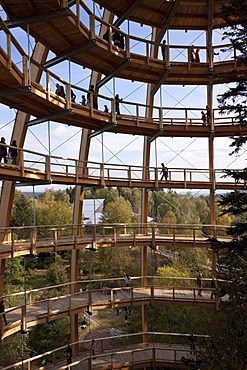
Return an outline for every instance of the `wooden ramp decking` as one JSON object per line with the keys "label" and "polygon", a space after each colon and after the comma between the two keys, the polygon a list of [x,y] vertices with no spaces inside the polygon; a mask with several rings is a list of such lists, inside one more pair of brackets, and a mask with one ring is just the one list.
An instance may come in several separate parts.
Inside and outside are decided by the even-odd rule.
{"label": "wooden ramp decking", "polygon": [[[164,84],[195,85],[207,85],[212,78],[214,84],[228,82],[230,72],[235,71],[239,74],[246,74],[246,66],[238,65],[235,60],[231,61],[214,63],[213,69],[209,71],[209,63],[195,63],[192,67],[190,63],[172,62],[167,68],[167,72],[164,79],[164,64],[163,60],[150,58],[151,41],[135,38],[119,30],[125,37],[125,51],[105,40],[97,34],[98,29],[97,25],[103,25],[106,31],[107,27],[112,27],[112,25],[108,24],[93,14],[89,8],[81,1],[75,6],[68,8],[65,2],[58,2],[54,0],[41,1],[38,5],[35,1],[31,7],[29,0],[18,0],[14,2],[11,0],[2,0],[2,5],[10,20],[6,22],[7,26],[12,27],[13,25],[25,28],[28,22],[30,34],[41,42],[58,57],[62,59],[69,56],[71,60],[77,64],[99,72],[107,76],[118,70],[117,77],[129,80],[140,81],[148,83],[156,84],[162,79]],[[145,54],[143,55],[132,52],[131,43],[138,40],[145,43]]]}
{"label": "wooden ramp decking", "polygon": [[20,330],[22,326],[22,323],[26,323],[26,329],[36,325],[58,319],[78,313],[79,314],[88,309],[92,310],[97,310],[110,308],[145,305],[160,304],[182,306],[195,306],[206,307],[212,309],[216,309],[216,299],[211,299],[211,288],[204,288],[202,296],[198,296],[198,289],[194,288],[174,287],[161,287],[150,286],[146,287],[118,288],[111,288],[106,291],[105,288],[84,291],[73,294],[47,299],[39,301],[41,297],[36,295],[37,302],[35,299],[35,294],[31,295],[32,303],[24,304],[17,307],[5,309],[8,325],[2,328],[2,339]]}

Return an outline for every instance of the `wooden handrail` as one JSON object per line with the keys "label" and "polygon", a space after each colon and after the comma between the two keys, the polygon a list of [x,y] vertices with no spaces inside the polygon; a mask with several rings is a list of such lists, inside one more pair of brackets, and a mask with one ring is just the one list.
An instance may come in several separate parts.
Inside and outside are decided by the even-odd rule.
{"label": "wooden handrail", "polygon": [[[139,353],[146,348],[133,348],[133,344],[131,344],[134,338],[136,347],[141,344],[145,344],[145,347],[152,348],[159,350],[165,348],[166,350],[179,353],[181,351],[190,350],[189,345],[188,337],[192,334],[188,334],[157,332],[141,332],[137,333],[121,335],[118,335],[117,338],[119,341],[124,340],[122,341],[128,340],[132,348],[128,349],[128,344],[120,345],[118,350],[114,349],[115,354],[134,353]],[[42,361],[45,357],[46,358],[52,355],[55,360],[55,355],[59,353],[62,355],[67,346],[63,346],[53,350],[34,356],[30,359],[26,359],[17,363],[2,368],[2,370],[10,370],[18,367],[22,365],[22,363],[27,366],[38,360]],[[113,351],[106,350],[102,344],[105,341],[112,340],[117,337],[112,337],[97,338],[95,339],[97,346],[97,351],[96,358],[101,358],[108,354],[112,359],[114,355]],[[74,364],[78,364],[79,362],[86,361],[90,359],[89,352],[91,342],[89,338],[88,340],[74,342],[70,344],[72,347],[85,348],[89,348],[79,353],[86,353],[84,358],[74,362]],[[183,347],[180,350],[179,348],[175,349],[171,347],[172,345],[170,338],[174,338],[178,339]],[[210,338],[210,336],[206,335],[195,335],[195,337],[202,340]],[[155,345],[151,340],[143,343],[143,338],[146,336],[155,340]],[[164,338],[167,338],[167,343],[164,343]],[[141,338],[137,343],[136,338]],[[184,344],[184,340],[186,340],[187,344]],[[158,345],[160,347],[155,347]]]}

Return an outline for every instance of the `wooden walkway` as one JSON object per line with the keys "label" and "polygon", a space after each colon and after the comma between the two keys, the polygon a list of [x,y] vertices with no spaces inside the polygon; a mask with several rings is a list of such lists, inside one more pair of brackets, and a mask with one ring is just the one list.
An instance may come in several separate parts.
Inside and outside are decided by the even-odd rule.
{"label": "wooden walkway", "polygon": [[[122,103],[128,108],[129,114],[122,114],[118,116],[114,113],[103,113],[103,102],[111,106],[115,103],[113,100],[106,96],[98,95],[99,104],[102,106],[102,110],[97,110],[92,107],[84,106],[78,103],[71,103],[69,98],[65,99],[58,96],[51,89],[51,77],[61,83],[57,76],[51,73],[44,75],[46,87],[45,87],[33,81],[28,81],[28,69],[22,71],[11,61],[11,54],[8,54],[0,48],[0,87],[3,92],[0,97],[1,103],[34,116],[42,122],[50,119],[68,125],[95,130],[102,130],[107,132],[149,136],[151,137],[159,133],[159,137],[210,137],[212,129],[210,125],[203,125],[200,116],[200,109],[198,108],[195,115],[191,117],[177,118],[181,116],[177,113],[177,117],[171,117],[163,116],[169,111],[169,107],[153,107],[153,117],[147,119],[142,113],[146,106],[140,104],[129,102]],[[215,137],[219,137],[243,135],[247,132],[246,126],[241,126],[230,117],[215,117],[213,130]],[[78,89],[77,94],[87,94],[87,90],[81,89],[73,85],[73,89]],[[42,70],[41,66],[35,64],[35,68]],[[24,61],[28,56],[21,56],[24,65]],[[36,120],[31,120],[30,125],[35,124]],[[67,88],[70,89],[69,84],[65,82]]]}
{"label": "wooden walkway", "polygon": [[[0,180],[8,180],[36,184],[48,183],[68,185],[76,185],[98,187],[102,186],[113,187],[143,188],[156,190],[165,189],[211,189],[215,178],[214,186],[216,190],[242,190],[246,189],[246,181],[240,180],[225,176],[224,170],[216,169],[210,175],[208,170],[203,169],[175,168],[169,168],[169,172],[168,181],[160,181],[160,168],[151,167],[145,170],[140,166],[110,164],[104,163],[80,162],[75,159],[68,159],[60,157],[50,156],[25,150],[20,148],[18,156],[19,160],[17,165],[0,163]],[[239,170],[235,169],[236,175],[241,173],[245,174],[246,170]],[[145,179],[141,178],[145,172]],[[29,159],[32,155],[32,160]]]}
{"label": "wooden walkway", "polygon": [[[0,258],[11,258],[17,256],[46,252],[54,252],[68,250],[83,249],[90,248],[93,244],[94,248],[117,247],[139,247],[156,245],[157,251],[159,247],[175,247],[210,248],[211,246],[208,240],[203,234],[203,229],[210,234],[212,230],[210,226],[204,225],[198,226],[187,225],[183,227],[176,225],[156,225],[154,226],[138,224],[130,226],[126,225],[105,225],[92,226],[82,225],[62,225],[47,227],[3,228],[0,231],[1,240],[0,245]],[[226,228],[219,227],[215,227],[215,236],[221,241],[227,241]],[[25,233],[25,239],[23,239],[23,233]]]}
{"label": "wooden walkway", "polygon": [[[3,328],[2,338],[6,337],[16,332],[21,329],[21,323],[26,321],[26,327],[29,328],[36,325],[58,319],[78,313],[81,313],[86,310],[95,310],[120,307],[146,305],[159,304],[183,306],[196,306],[207,307],[211,309],[216,309],[216,299],[211,299],[211,289],[207,288],[203,289],[203,294],[199,297],[197,288],[171,287],[163,287],[150,286],[146,287],[116,288],[87,290],[73,294],[64,295],[48,299],[42,300],[42,296],[38,294],[29,294],[30,303],[19,305],[21,306],[9,308],[5,310],[7,319],[9,324]],[[55,290],[54,294],[58,295],[60,290]]]}
{"label": "wooden walkway", "polygon": [[[164,84],[207,85],[212,78],[214,84],[228,82],[229,73],[233,71],[242,74],[246,73],[246,66],[237,65],[236,60],[232,60],[214,63],[213,68],[209,74],[209,62],[202,63],[179,62],[173,61],[165,68],[163,60],[151,58],[150,52],[153,42],[129,35],[109,24],[93,14],[83,1],[78,1],[76,7],[67,8],[65,2],[57,2],[57,0],[47,0],[30,8],[28,0],[16,0],[13,4],[13,0],[2,0],[1,4],[10,18],[5,24],[10,27],[14,24],[24,28],[28,18],[30,34],[53,52],[59,58],[69,58],[75,63],[99,72],[107,76],[113,74],[124,79],[156,84],[162,79]],[[103,24],[105,30],[110,27],[123,35],[125,40],[125,46],[124,50],[103,39],[103,35],[96,34]],[[133,42],[142,43],[144,51],[143,55],[132,50],[131,46]],[[188,48],[183,46],[186,54]]]}
{"label": "wooden walkway", "polygon": [[[155,2],[152,0],[148,0],[136,2],[136,6],[131,7],[131,12],[129,3],[126,1],[104,0],[96,0],[97,3],[120,17],[124,17],[128,16],[129,19],[140,24],[146,24],[155,27],[161,28],[165,19],[169,18],[169,28],[172,29],[200,30],[204,29],[206,32],[208,29],[208,15],[209,9],[208,1],[204,0],[198,1],[190,1],[180,0],[173,17],[169,17],[169,13],[173,11],[174,2],[166,1]],[[221,17],[221,0],[214,0],[212,12],[213,12],[213,28],[221,28],[225,26],[225,22]]]}
{"label": "wooden walkway", "polygon": [[[91,345],[91,338],[71,344],[73,354],[72,359],[71,369],[110,369],[130,369],[154,365],[167,366],[171,367],[176,366],[183,367],[182,358],[198,361],[200,354],[198,350],[191,352],[189,344],[189,340],[190,334],[165,333],[161,332],[140,332],[142,333],[122,334],[115,334],[95,338],[96,348],[95,356],[93,356],[89,349]],[[66,346],[61,347],[33,357],[7,367],[2,370],[10,370],[15,369],[21,366],[28,369],[40,366],[53,370],[62,369],[67,369],[65,355],[65,350]],[[196,341],[204,340],[209,336],[199,335],[195,336]]]}
{"label": "wooden walkway", "polygon": [[[73,358],[73,362],[70,368],[74,370],[88,370],[89,368],[103,370],[110,369],[108,370],[117,369],[137,369],[146,366],[150,367],[154,365],[167,367],[168,366],[174,367],[176,364],[180,368],[187,368],[181,360],[183,358],[196,360],[196,355],[191,354],[188,346],[182,346],[174,345],[145,343],[145,344],[137,346],[132,346],[123,350],[118,349],[113,352],[98,354],[94,357],[90,356],[90,354],[77,356]],[[68,367],[64,365],[65,361],[59,362],[54,366],[48,366],[52,370],[67,369]]]}

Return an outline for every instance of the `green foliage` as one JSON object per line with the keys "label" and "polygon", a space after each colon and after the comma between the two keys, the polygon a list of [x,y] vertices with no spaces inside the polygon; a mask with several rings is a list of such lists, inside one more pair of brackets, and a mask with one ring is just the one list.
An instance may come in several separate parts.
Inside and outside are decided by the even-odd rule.
{"label": "green foliage", "polygon": [[36,219],[37,225],[53,225],[72,224],[72,210],[68,195],[65,191],[61,191],[47,190],[41,194],[35,202],[36,215]]}
{"label": "green foliage", "polygon": [[[12,210],[10,225],[15,227],[32,226],[34,223],[33,207],[32,203],[32,199],[25,195],[19,191],[16,191],[15,193],[13,205]],[[29,237],[30,233],[29,228],[25,228],[27,229],[21,229],[19,230],[15,229],[15,237],[18,239],[24,239]]]}
{"label": "green foliage", "polygon": [[5,338],[1,345],[0,359],[2,367],[6,367],[22,360],[23,359],[28,358],[30,355],[30,351],[27,347],[27,340],[28,342],[27,336],[22,336],[22,335],[18,333],[9,337]]}
{"label": "green foliage", "polygon": [[64,260],[62,258],[59,254],[55,253],[54,255],[55,259],[53,263],[49,265],[49,267],[47,271],[47,280],[49,285],[57,285],[65,283],[69,281],[69,279],[68,275],[66,271],[67,267]]}
{"label": "green foliage", "polygon": [[247,194],[245,193],[240,193],[239,191],[235,191],[230,193],[229,193],[220,197],[219,202],[218,202],[221,207],[223,207],[221,214],[228,214],[230,213],[234,215],[238,215],[244,213],[242,212],[247,212]]}
{"label": "green foliage", "polygon": [[204,276],[209,276],[211,269],[212,251],[207,248],[203,249],[204,248],[191,248],[188,250],[183,248],[176,249],[176,251],[180,253],[179,254],[178,268],[186,271],[191,275],[196,276],[199,271],[202,272]]}
{"label": "green foliage", "polygon": [[[159,267],[157,270],[157,275],[166,277],[167,278],[165,279],[159,279],[155,280],[154,284],[156,285],[175,286],[182,286],[178,278],[178,280],[172,279],[168,279],[167,277],[173,277],[180,278],[178,277],[184,278],[188,278],[190,277],[188,273],[180,270],[175,267],[171,266],[168,266],[164,267]],[[184,282],[184,286],[188,286],[192,284],[190,282],[188,279],[187,283],[185,280]]]}
{"label": "green foliage", "polygon": [[[246,1],[240,0],[227,0],[222,6],[221,12],[222,18],[226,21],[229,26],[224,32],[224,39],[228,38],[238,53],[237,60],[239,64],[247,64],[247,26],[246,22],[247,6]],[[235,117],[235,121],[243,125],[247,125],[247,100],[246,98],[247,82],[245,75],[237,75],[237,73],[232,72],[229,76],[229,81],[234,81],[236,82],[235,86],[230,88],[218,98],[219,106],[222,113],[234,113]],[[247,141],[247,137],[242,135],[233,139],[231,146],[235,148],[231,154],[240,152],[239,151]]]}
{"label": "green foliage", "polygon": [[35,352],[40,353],[46,352],[51,350],[62,346],[67,344],[70,340],[69,331],[69,318],[65,318],[59,320],[48,322],[50,323],[41,324],[34,327],[30,332],[29,337],[28,344]]}
{"label": "green foliage", "polygon": [[6,259],[4,275],[6,284],[5,283],[5,288],[8,289],[10,285],[14,286],[18,285],[18,286],[23,284],[24,278],[24,272],[23,261],[24,257],[17,257],[10,259]]}
{"label": "green foliage", "polygon": [[114,201],[108,202],[105,206],[104,210],[104,214],[102,217],[101,222],[104,223],[130,223],[132,219],[132,208],[130,202],[125,200],[125,199],[121,196]]}
{"label": "green foliage", "polygon": [[140,274],[140,266],[139,264],[140,258],[134,259],[135,255],[132,251],[125,247],[115,247],[113,248],[101,248],[98,253],[98,257],[101,262],[100,270],[103,276],[110,277],[123,277],[126,273],[132,276]]}
{"label": "green foliage", "polygon": [[13,207],[12,209],[11,222],[11,226],[17,226],[15,227],[24,226],[32,226],[33,224],[33,214],[32,199],[25,195],[21,192],[17,190],[15,192]]}
{"label": "green foliage", "polygon": [[102,189],[98,189],[86,190],[85,193],[85,198],[88,199],[105,199],[105,204],[109,203],[107,202],[115,201],[118,197],[118,190],[116,189],[108,188],[104,188]]}
{"label": "green foliage", "polygon": [[153,193],[150,197],[149,201],[150,207],[150,216],[153,217],[155,222],[162,223],[171,224],[206,223],[210,223],[210,208],[209,203],[207,197],[202,196],[198,197],[194,197],[189,193],[185,195],[180,195],[175,192],[169,191],[166,194],[162,191],[158,191]]}

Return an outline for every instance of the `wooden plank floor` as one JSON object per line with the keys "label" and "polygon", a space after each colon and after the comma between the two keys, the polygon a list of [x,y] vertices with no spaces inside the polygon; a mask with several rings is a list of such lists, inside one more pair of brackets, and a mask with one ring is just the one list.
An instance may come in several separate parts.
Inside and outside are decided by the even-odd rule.
{"label": "wooden plank floor", "polygon": [[[19,256],[28,254],[32,254],[35,249],[35,253],[50,252],[78,249],[84,249],[94,242],[96,248],[107,247],[129,247],[129,245],[139,247],[147,245],[150,245],[153,240],[157,246],[172,247],[176,246],[180,247],[209,248],[211,245],[206,237],[198,235],[194,236],[180,236],[179,234],[174,236],[164,235],[157,235],[153,236],[150,232],[149,236],[145,234],[141,235],[116,235],[114,238],[114,235],[105,236],[97,233],[93,239],[92,234],[74,238],[73,236],[63,237],[59,237],[56,242],[53,237],[41,239],[37,233],[37,237],[33,247],[31,240],[15,240],[12,244],[12,241],[5,241],[0,242],[0,258],[11,258],[14,256]],[[227,241],[227,238],[218,236],[218,240]]]}
{"label": "wooden plank floor", "polygon": [[[169,23],[169,29],[177,29],[196,30],[194,29],[203,30],[201,29],[208,30],[208,0],[192,1],[181,0],[178,8],[173,17]],[[146,24],[155,27],[161,28],[166,18],[168,17],[174,3],[170,1],[160,1],[155,2],[152,0],[146,0],[139,3],[137,7],[132,10],[128,16],[129,19],[140,24]],[[130,4],[127,0],[123,1],[117,0],[95,0],[98,4],[121,17],[128,11]],[[215,0],[213,4],[213,28],[220,28],[225,26],[225,22],[221,17],[221,12],[220,10],[221,0]]]}
{"label": "wooden plank floor", "polygon": [[[89,107],[79,104],[73,103],[69,111],[66,101],[62,98],[58,97],[54,92],[49,91],[39,84],[32,82],[30,88],[23,86],[24,77],[21,72],[15,73],[16,69],[14,64],[10,70],[8,66],[8,56],[0,49],[0,88],[4,91],[6,87],[16,89],[17,92],[26,87],[21,94],[9,94],[0,96],[0,102],[12,108],[15,108],[39,118],[43,118],[50,114],[60,114],[59,118],[54,117],[54,121],[74,126],[87,128],[97,130],[109,125],[106,131],[116,133],[123,133],[137,135],[154,136],[159,130],[159,123],[155,117],[151,121],[143,117],[137,117],[134,115],[122,115],[116,117],[116,125],[110,127],[109,124],[113,122],[113,118],[111,114],[107,114],[102,111],[93,109],[92,112]],[[176,137],[209,137],[211,132],[211,126],[204,126],[198,121],[194,124],[186,124],[185,120],[171,123],[164,122],[163,126],[164,130],[159,135],[167,137],[171,136]],[[215,137],[242,135],[247,134],[247,128],[231,122],[226,123],[222,120],[219,124],[214,126]]]}
{"label": "wooden plank floor", "polygon": [[[211,293],[211,289],[204,289],[202,297],[197,295],[197,290],[190,288],[168,288],[154,287],[153,298],[151,295],[151,288],[140,287],[136,287],[127,292],[125,288],[119,288],[116,294],[104,294],[104,289],[100,290],[84,291],[76,294],[53,298],[41,302],[37,301],[26,305],[26,317],[27,327],[31,327],[35,325],[53,320],[70,315],[72,313],[81,313],[89,307],[94,310],[117,307],[135,306],[149,304],[167,304],[187,306],[201,306],[215,309],[215,299],[210,299]],[[3,338],[19,330],[22,317],[23,306],[16,308],[10,308],[6,310],[6,316],[9,324],[3,328]]]}
{"label": "wooden plank floor", "polygon": [[[176,169],[169,170],[170,178],[168,181],[158,181],[154,178],[143,180],[140,178],[134,179],[135,169],[132,170],[132,178],[128,178],[126,170],[116,166],[115,171],[111,177],[111,171],[109,171],[108,175],[101,177],[100,173],[91,175],[78,175],[71,162],[69,172],[65,170],[59,173],[52,169],[52,164],[49,168],[45,167],[44,163],[38,164],[45,170],[25,165],[15,165],[0,163],[0,180],[6,180],[35,183],[47,183],[47,178],[54,184],[78,185],[87,186],[100,186],[103,182],[106,187],[117,187],[162,189],[166,188],[173,189],[211,189],[212,183],[208,178],[205,170],[206,177],[199,178],[199,171],[193,173],[195,179],[189,179],[189,169],[187,175],[184,180],[180,168],[180,173],[176,173]],[[218,175],[216,178],[215,186],[216,190],[244,190],[246,187],[246,181],[234,181],[234,179],[229,180],[229,179],[224,180]],[[151,175],[153,178],[154,172],[152,168]],[[180,179],[175,179],[176,175],[180,177]],[[140,167],[138,168],[140,175],[141,173]],[[63,168],[67,168],[66,163]],[[223,169],[221,173],[223,174]],[[123,175],[121,179],[121,174]]]}
{"label": "wooden plank floor", "polygon": [[[152,365],[153,353],[155,353],[156,364],[165,365],[172,365],[176,363],[183,367],[181,360],[182,357],[196,360],[196,355],[191,354],[189,346],[183,345],[174,345],[146,343],[142,343],[135,345],[127,346],[123,349],[120,348],[114,351],[104,351],[104,353],[96,352],[96,357],[91,357],[88,352],[80,354],[79,356],[73,356],[72,369],[76,370],[83,369],[88,370],[88,363],[92,362],[92,369],[114,369],[123,368],[130,369],[141,367],[145,364],[150,366]],[[66,362],[65,359],[54,364],[48,367],[52,370],[57,370],[63,368]]]}
{"label": "wooden plank floor", "polygon": [[[9,19],[17,20],[22,18],[35,17],[35,21],[29,24],[30,33],[58,56],[72,52],[78,48],[78,52],[71,55],[71,61],[91,69],[107,75],[111,73],[129,58],[129,63],[122,69],[118,72],[117,77],[126,79],[156,84],[161,78],[164,72],[164,64],[163,60],[154,59],[147,56],[124,51],[112,45],[110,46],[104,39],[97,36],[94,28],[88,29],[75,12],[74,8],[68,9],[60,7],[57,1],[53,0],[46,1],[34,5],[32,9],[28,0],[23,1],[2,0],[2,6],[6,9]],[[209,63],[197,63],[188,72],[188,63],[173,63],[170,72],[164,82],[166,84],[172,84],[176,83],[180,85],[186,84],[190,85],[209,84]],[[215,69],[211,74],[214,83],[224,83],[226,78],[233,69],[243,74],[247,70],[238,65],[237,69],[233,60],[229,63],[217,63],[221,66],[218,71],[215,62]],[[87,23],[90,23],[90,19],[93,15],[89,9],[86,10],[80,7],[81,11],[85,17]],[[57,14],[57,17],[42,18],[41,15],[47,15],[48,8],[51,13]],[[90,47],[81,51],[81,48],[89,42],[95,40]],[[64,16],[58,16],[64,10]],[[96,20],[100,23],[100,18]],[[219,72],[221,72],[221,76],[219,78]]]}

